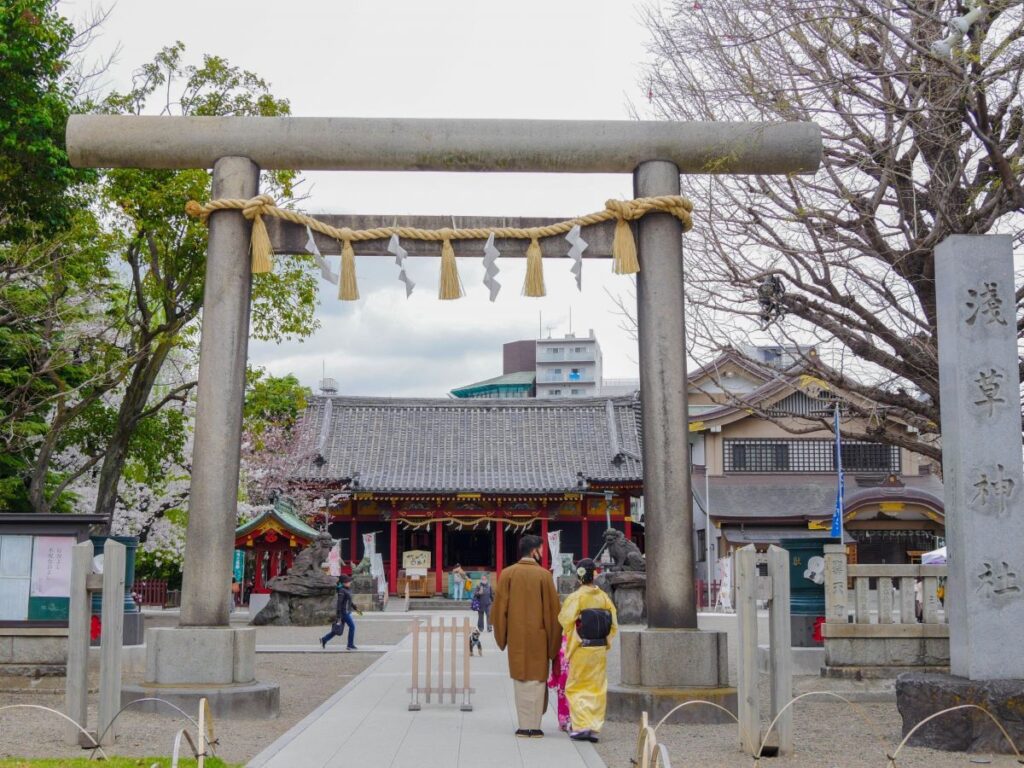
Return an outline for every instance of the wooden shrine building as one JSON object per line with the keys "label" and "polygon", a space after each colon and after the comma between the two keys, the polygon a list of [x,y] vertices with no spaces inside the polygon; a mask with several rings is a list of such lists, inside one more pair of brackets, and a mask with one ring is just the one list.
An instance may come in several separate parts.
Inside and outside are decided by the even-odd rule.
{"label": "wooden shrine building", "polygon": [[[404,552],[430,552],[429,580],[437,592],[445,592],[446,574],[458,562],[465,570],[498,572],[517,559],[518,540],[526,531],[546,537],[548,531],[560,531],[561,551],[577,558],[597,555],[608,522],[643,547],[642,529],[630,520],[631,498],[642,494],[639,402],[633,397],[554,400],[439,400],[312,396],[299,428],[292,490],[321,500],[333,537],[345,540],[345,558],[355,561],[362,557],[361,535],[373,532],[392,592],[398,584]],[[604,490],[612,491],[610,509],[606,509]]]}
{"label": "wooden shrine building", "polygon": [[250,565],[253,581],[252,593],[268,594],[267,582],[291,567],[296,554],[311,543],[318,533],[294,514],[289,503],[279,499],[273,506],[235,529],[235,548],[253,556]]}

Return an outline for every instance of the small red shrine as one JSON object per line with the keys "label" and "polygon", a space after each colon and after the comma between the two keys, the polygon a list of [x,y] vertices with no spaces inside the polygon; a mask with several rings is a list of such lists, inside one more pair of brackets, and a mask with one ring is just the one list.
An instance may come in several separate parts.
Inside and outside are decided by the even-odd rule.
{"label": "small red shrine", "polygon": [[318,532],[306,524],[293,513],[288,503],[279,501],[275,505],[236,529],[235,547],[253,555],[252,570],[254,577],[252,593],[263,594],[268,593],[267,582],[281,573],[283,568],[291,568],[295,554],[310,544]]}

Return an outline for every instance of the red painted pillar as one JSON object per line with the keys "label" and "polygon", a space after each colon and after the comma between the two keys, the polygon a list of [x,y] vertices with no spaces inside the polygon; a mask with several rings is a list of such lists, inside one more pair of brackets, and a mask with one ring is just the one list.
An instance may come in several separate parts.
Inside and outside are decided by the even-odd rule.
{"label": "red painted pillar", "polygon": [[499,578],[504,566],[505,543],[504,540],[504,523],[500,521],[495,523],[496,535],[496,573]]}
{"label": "red painted pillar", "polygon": [[269,553],[270,557],[268,572],[268,578],[271,579],[275,578],[278,574],[279,562],[279,550],[274,550]]}
{"label": "red painted pillar", "polygon": [[434,561],[435,567],[435,592],[439,594],[443,594],[443,571],[442,550],[443,524],[440,519],[435,519],[434,523],[435,527]]}
{"label": "red painted pillar", "polygon": [[546,569],[550,568],[549,559],[548,536],[549,520],[545,517],[541,519],[541,537],[543,542],[542,549],[542,566]]}
{"label": "red painted pillar", "polygon": [[398,553],[398,522],[397,517],[392,516],[391,520],[390,537],[390,556],[389,579],[389,587],[391,592],[397,594]]}
{"label": "red painted pillar", "polygon": [[632,541],[632,523],[631,518],[627,515],[624,519],[624,530],[625,536],[628,541]]}
{"label": "red painted pillar", "polygon": [[265,554],[264,550],[257,548],[254,555],[254,575],[253,592],[260,593],[264,590],[263,568]]}
{"label": "red painted pillar", "polygon": [[581,558],[590,558],[589,545],[589,532],[588,509],[588,504],[587,497],[583,497],[582,503],[581,540],[582,554]]}
{"label": "red painted pillar", "polygon": [[357,562],[358,553],[357,546],[358,533],[357,526],[357,522],[353,507],[353,514],[350,523],[350,563],[353,567]]}

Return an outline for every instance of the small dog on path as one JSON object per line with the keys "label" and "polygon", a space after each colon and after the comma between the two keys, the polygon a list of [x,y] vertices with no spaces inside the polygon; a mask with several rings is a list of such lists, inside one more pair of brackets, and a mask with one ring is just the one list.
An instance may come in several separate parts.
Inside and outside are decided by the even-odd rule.
{"label": "small dog on path", "polygon": [[482,645],[480,641],[480,631],[474,628],[469,638],[469,653],[472,657],[474,649],[478,650],[478,655],[482,657]]}

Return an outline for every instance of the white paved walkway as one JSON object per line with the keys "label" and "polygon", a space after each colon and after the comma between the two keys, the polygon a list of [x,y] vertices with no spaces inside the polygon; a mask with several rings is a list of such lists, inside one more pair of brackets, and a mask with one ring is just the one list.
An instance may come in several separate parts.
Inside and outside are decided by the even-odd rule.
{"label": "white paved walkway", "polygon": [[423,703],[421,712],[410,712],[408,688],[411,680],[411,636],[403,641],[249,763],[250,768],[329,768],[356,766],[363,768],[560,768],[605,768],[591,744],[573,742],[557,728],[553,699],[542,725],[546,735],[543,739],[520,739],[515,737],[516,722],[511,683],[508,678],[505,655],[497,650],[491,635],[483,635],[484,656],[472,658],[471,676],[473,712],[461,712],[458,704]]}

